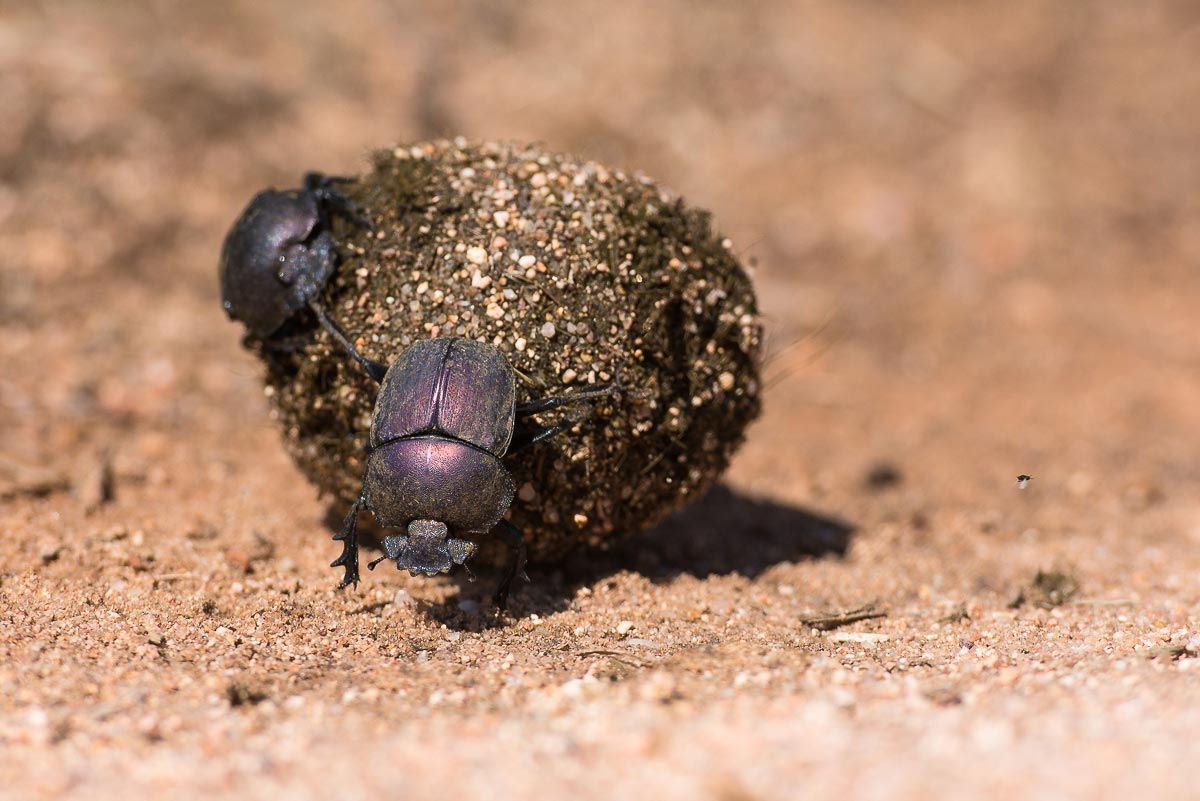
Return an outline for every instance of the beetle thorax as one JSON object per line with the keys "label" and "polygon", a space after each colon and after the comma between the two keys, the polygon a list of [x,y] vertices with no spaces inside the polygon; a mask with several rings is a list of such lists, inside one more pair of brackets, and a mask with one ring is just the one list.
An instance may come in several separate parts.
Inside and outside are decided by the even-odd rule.
{"label": "beetle thorax", "polygon": [[440,521],[456,532],[486,532],[497,523],[512,501],[514,488],[508,472],[496,456],[474,445],[440,435],[423,435],[401,438],[378,447],[368,456],[364,487],[368,509],[374,514],[379,525],[388,528],[401,528],[420,520]]}

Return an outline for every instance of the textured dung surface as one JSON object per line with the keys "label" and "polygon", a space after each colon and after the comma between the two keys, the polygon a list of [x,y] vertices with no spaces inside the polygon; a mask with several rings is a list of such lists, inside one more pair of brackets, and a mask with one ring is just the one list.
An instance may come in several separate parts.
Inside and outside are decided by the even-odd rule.
{"label": "textured dung surface", "polygon": [[[344,262],[323,296],[333,316],[370,358],[390,363],[414,340],[455,335],[490,343],[506,356],[519,376],[518,404],[612,382],[618,373],[627,393],[538,416],[539,423],[552,424],[567,414],[578,426],[507,459],[519,492],[510,517],[524,532],[533,560],[558,557],[580,543],[599,545],[645,530],[711,485],[742,440],[745,427],[758,413],[760,328],[753,288],[726,241],[711,230],[708,213],[690,208],[646,178],[536,148],[458,140],[399,146],[375,154],[373,170],[345,190],[374,221],[374,232],[337,222]],[[376,391],[323,330],[301,349],[268,352],[268,391],[290,452],[315,485],[348,503],[361,488],[362,457]],[[305,314],[281,334],[300,339],[313,330],[313,319]]]}

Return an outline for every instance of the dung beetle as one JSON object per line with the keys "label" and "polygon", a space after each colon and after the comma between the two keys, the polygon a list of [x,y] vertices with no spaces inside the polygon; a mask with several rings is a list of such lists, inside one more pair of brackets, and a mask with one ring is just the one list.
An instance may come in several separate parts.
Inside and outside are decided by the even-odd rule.
{"label": "dung beetle", "polygon": [[363,488],[334,540],[343,542],[343,552],[330,566],[346,568],[340,587],[359,582],[357,522],[360,509],[366,507],[381,527],[406,529],[407,533],[387,535],[383,542],[384,555],[367,565],[371,569],[388,558],[413,575],[447,573],[456,565],[465,565],[479,547],[470,537],[494,532],[510,549],[510,562],[493,597],[497,606],[504,609],[513,577],[524,573],[525,549],[520,530],[502,517],[513,501],[513,482],[501,459],[508,454],[543,440],[575,424],[575,419],[541,427],[530,419],[531,415],[579,402],[615,395],[623,391],[618,378],[614,383],[517,406],[515,372],[502,353],[490,345],[463,338],[436,338],[414,342],[386,369],[376,401],[370,431]]}
{"label": "dung beetle", "polygon": [[[365,228],[372,228],[370,221],[349,198],[332,187],[353,180],[311,172],[305,175],[302,189],[279,190],[267,189],[257,194],[235,222],[223,243],[219,271],[223,307],[231,318],[243,322],[251,334],[268,341],[299,311],[307,306],[340,345],[369,372],[379,366],[362,357],[341,329],[335,324],[317,298],[337,267],[336,243],[330,228],[331,215],[338,214]],[[382,372],[371,376],[381,380]]]}

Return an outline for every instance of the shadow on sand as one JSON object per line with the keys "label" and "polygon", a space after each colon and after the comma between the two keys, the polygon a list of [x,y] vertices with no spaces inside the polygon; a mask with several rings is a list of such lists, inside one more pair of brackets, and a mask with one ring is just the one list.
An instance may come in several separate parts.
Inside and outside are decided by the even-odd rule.
{"label": "shadow on sand", "polygon": [[[753,578],[776,564],[826,556],[843,556],[848,548],[855,528],[847,522],[767,500],[756,499],[719,484],[702,498],[648,532],[607,550],[581,550],[557,565],[530,567],[531,584],[516,583],[508,616],[497,616],[488,599],[496,580],[496,571],[482,568],[478,581],[469,582],[461,570],[447,580],[459,587],[444,603],[419,603],[425,615],[454,629],[471,630],[507,625],[513,617],[549,614],[567,608],[580,586],[593,584],[624,570],[634,571],[657,583],[685,575],[701,578],[713,575],[737,574]],[[372,548],[370,526],[364,530],[366,553]]]}

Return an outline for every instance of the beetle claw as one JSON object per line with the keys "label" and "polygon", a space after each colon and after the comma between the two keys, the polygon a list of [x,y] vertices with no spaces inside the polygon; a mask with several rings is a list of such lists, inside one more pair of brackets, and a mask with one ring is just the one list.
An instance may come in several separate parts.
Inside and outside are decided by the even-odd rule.
{"label": "beetle claw", "polygon": [[361,495],[353,505],[338,533],[333,536],[333,541],[340,541],[344,544],[342,553],[331,563],[331,567],[344,567],[345,571],[342,579],[337,588],[341,589],[351,584],[357,585],[360,579],[359,566],[359,554],[357,538],[357,518],[360,507],[365,501]]}
{"label": "beetle claw", "polygon": [[360,227],[370,231],[376,230],[371,220],[351,198],[334,188],[334,184],[343,183],[354,183],[357,179],[341,176],[331,176],[309,171],[304,178],[304,189],[312,193],[318,200],[327,205],[329,209],[346,218]]}

